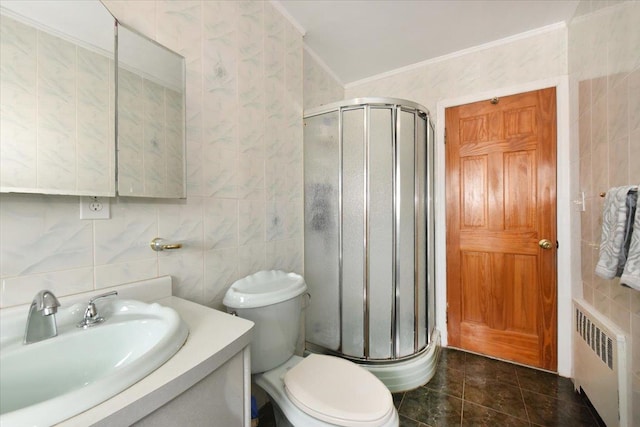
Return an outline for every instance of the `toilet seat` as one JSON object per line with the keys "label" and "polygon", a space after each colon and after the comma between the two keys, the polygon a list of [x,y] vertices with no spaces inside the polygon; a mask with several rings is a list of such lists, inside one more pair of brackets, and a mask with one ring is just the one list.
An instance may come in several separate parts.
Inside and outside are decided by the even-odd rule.
{"label": "toilet seat", "polygon": [[381,381],[368,371],[347,360],[325,355],[311,354],[287,371],[283,378],[286,395],[298,408],[313,417],[331,424],[346,427],[356,427],[377,425],[384,421],[394,409],[391,394]]}

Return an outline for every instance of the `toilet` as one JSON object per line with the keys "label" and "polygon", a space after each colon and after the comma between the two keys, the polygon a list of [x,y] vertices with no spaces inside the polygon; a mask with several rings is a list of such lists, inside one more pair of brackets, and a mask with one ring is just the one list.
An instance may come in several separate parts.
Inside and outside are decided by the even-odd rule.
{"label": "toilet", "polygon": [[301,318],[307,287],[301,275],[272,270],[258,272],[235,282],[226,293],[223,302],[229,312],[254,322],[254,334],[251,344],[251,369],[254,382],[268,394],[271,400],[278,427],[322,427],[333,426],[356,427],[398,427],[399,419],[390,392],[380,380],[365,369],[347,360],[332,356],[315,354],[303,358],[294,354],[300,331]]}

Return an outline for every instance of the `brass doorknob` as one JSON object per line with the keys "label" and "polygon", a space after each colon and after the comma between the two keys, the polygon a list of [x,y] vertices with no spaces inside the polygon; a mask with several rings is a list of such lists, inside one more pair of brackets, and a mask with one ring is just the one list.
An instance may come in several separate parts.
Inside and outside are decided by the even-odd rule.
{"label": "brass doorknob", "polygon": [[552,246],[552,242],[549,240],[547,239],[543,239],[538,242],[538,243],[541,248],[546,249],[550,249]]}

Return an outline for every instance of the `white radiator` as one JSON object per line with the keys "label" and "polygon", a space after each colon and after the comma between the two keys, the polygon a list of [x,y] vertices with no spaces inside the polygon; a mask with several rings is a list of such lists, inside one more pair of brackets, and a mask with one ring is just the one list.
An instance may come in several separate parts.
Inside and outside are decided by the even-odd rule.
{"label": "white radiator", "polygon": [[575,385],[578,390],[580,386],[608,427],[631,427],[630,391],[631,383],[628,361],[630,356],[626,335],[615,325],[609,320],[605,318],[590,305],[583,300],[574,300],[573,333],[575,363]]}

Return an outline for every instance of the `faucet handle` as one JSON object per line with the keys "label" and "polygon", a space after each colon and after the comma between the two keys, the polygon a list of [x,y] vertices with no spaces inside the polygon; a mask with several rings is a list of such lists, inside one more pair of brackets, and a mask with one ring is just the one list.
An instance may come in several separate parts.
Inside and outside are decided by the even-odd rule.
{"label": "faucet handle", "polygon": [[77,325],[77,327],[85,329],[87,328],[103,322],[105,320],[104,317],[98,315],[97,309],[94,302],[99,299],[119,294],[117,291],[112,291],[110,292],[98,295],[90,299],[84,314],[83,318]]}
{"label": "faucet handle", "polygon": [[119,293],[116,291],[112,291],[102,294],[98,295],[94,297],[89,300],[89,304],[93,304],[96,300],[114,295],[116,295]]}

